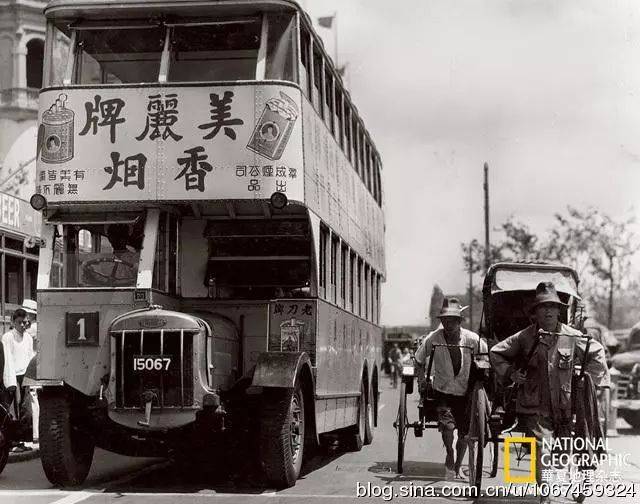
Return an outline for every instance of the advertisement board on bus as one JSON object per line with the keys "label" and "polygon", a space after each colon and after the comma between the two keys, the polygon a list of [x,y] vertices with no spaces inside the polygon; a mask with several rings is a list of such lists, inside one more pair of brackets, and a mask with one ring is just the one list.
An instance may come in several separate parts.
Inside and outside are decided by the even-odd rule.
{"label": "advertisement board on bus", "polygon": [[47,89],[40,94],[40,126],[38,134],[37,179],[36,190],[50,202],[125,200],[237,199],[269,198],[275,191],[285,193],[289,200],[304,201],[301,108],[300,89],[282,84],[233,83],[204,86],[135,86],[99,88]]}

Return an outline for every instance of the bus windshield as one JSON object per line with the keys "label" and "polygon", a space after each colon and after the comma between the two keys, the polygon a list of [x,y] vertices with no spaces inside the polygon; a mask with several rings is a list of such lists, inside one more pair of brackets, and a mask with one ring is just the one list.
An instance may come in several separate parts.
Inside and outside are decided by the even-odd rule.
{"label": "bus windshield", "polygon": [[79,29],[76,36],[77,44],[77,55],[75,61],[75,84],[112,84],[156,81],[159,73],[160,63],[163,47],[163,30],[158,26],[141,26],[133,24],[126,26],[115,26],[104,29]]}
{"label": "bus windshield", "polygon": [[134,287],[136,283],[140,253],[142,245],[144,221],[141,215],[130,219],[100,223],[77,223],[61,224],[57,226],[54,243],[54,255],[50,283],[50,287]]}
{"label": "bus windshield", "polygon": [[[65,78],[69,83],[89,85],[132,83],[213,81],[273,79],[295,81],[296,74],[295,55],[295,15],[287,13],[269,13],[252,17],[207,20],[203,19],[152,23],[145,20],[111,21],[98,24],[88,22],[73,24],[66,34],[58,32],[53,38],[53,56],[58,68],[50,72],[51,78],[49,85],[61,85],[60,62],[71,57],[71,64],[63,65],[70,74]],[[67,34],[76,41],[71,51],[72,44]]]}

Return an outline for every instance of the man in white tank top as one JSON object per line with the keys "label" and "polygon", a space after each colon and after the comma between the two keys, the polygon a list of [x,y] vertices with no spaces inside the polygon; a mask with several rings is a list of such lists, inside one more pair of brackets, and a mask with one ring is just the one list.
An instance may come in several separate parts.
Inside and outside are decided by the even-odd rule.
{"label": "man in white tank top", "polygon": [[[415,354],[416,374],[421,395],[425,392],[428,382],[434,390],[429,394],[436,399],[436,408],[438,415],[438,428],[441,433],[446,450],[445,468],[448,477],[454,476],[461,479],[460,469],[466,450],[466,436],[469,425],[469,417],[466,398],[471,368],[472,357],[471,348],[486,352],[486,347],[477,334],[461,327],[462,309],[457,298],[445,298],[442,308],[438,316],[443,325],[426,336]],[[434,349],[429,382],[425,373],[428,367],[432,349]],[[456,445],[456,454],[454,463],[453,432],[456,428],[458,433]],[[461,347],[436,347],[432,345],[458,345]]]}

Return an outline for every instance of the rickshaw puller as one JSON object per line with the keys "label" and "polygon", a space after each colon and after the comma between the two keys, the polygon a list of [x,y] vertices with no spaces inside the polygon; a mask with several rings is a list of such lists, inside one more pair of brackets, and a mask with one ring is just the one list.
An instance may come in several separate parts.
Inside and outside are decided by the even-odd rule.
{"label": "rickshaw puller", "polygon": [[[491,362],[499,381],[506,385],[511,381],[517,385],[516,410],[519,425],[524,428],[527,434],[536,437],[536,481],[541,484],[543,438],[551,442],[553,437],[567,437],[571,436],[572,408],[571,393],[574,361],[582,362],[586,348],[586,340],[569,336],[548,335],[540,336],[539,330],[578,336],[583,333],[560,322],[560,313],[568,306],[561,301],[552,282],[540,282],[536,288],[535,299],[531,307],[534,323],[493,346],[490,353]],[[603,347],[596,341],[592,339],[585,370],[597,385],[609,378]],[[541,502],[549,502],[548,497],[541,497]]]}
{"label": "rickshaw puller", "polygon": [[[438,428],[441,433],[446,450],[445,467],[448,473],[453,472],[456,478],[462,478],[460,467],[466,451],[466,437],[469,425],[466,396],[468,389],[471,366],[471,353],[464,348],[437,348],[433,355],[432,374],[433,396],[436,400],[438,419]],[[461,327],[462,309],[457,298],[445,298],[442,308],[438,316],[443,325],[426,336],[415,355],[416,368],[420,393],[423,398],[427,387],[427,379],[425,373],[433,344],[462,345],[477,348],[481,341],[477,334]],[[454,430],[457,428],[458,434],[455,461],[453,447]]]}

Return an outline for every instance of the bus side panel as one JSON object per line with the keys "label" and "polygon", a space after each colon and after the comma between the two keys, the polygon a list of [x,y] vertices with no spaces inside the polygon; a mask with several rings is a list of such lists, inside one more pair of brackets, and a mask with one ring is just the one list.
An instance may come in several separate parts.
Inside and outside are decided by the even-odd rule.
{"label": "bus side panel", "polygon": [[381,329],[372,324],[323,300],[318,300],[318,309],[316,399],[316,425],[319,433],[326,432],[356,424],[357,418],[357,409],[363,370],[366,361],[368,378],[370,381],[376,360]]}
{"label": "bus side panel", "polygon": [[[110,373],[110,339],[107,332],[110,324],[115,317],[136,308],[133,304],[133,291],[93,291],[89,294],[86,292],[40,291],[38,297],[40,309],[38,314],[39,330],[39,349],[37,359],[37,379],[62,380],[68,385],[86,395],[95,395],[99,392],[101,378]],[[86,304],[87,300],[91,300],[91,304]],[[42,328],[47,328],[45,333]]]}
{"label": "bus side panel", "polygon": [[385,227],[383,211],[377,204],[329,130],[307,99],[303,95],[302,100],[304,163],[304,185],[305,203],[309,209],[315,213],[378,272],[385,276],[385,262],[384,243]]}

